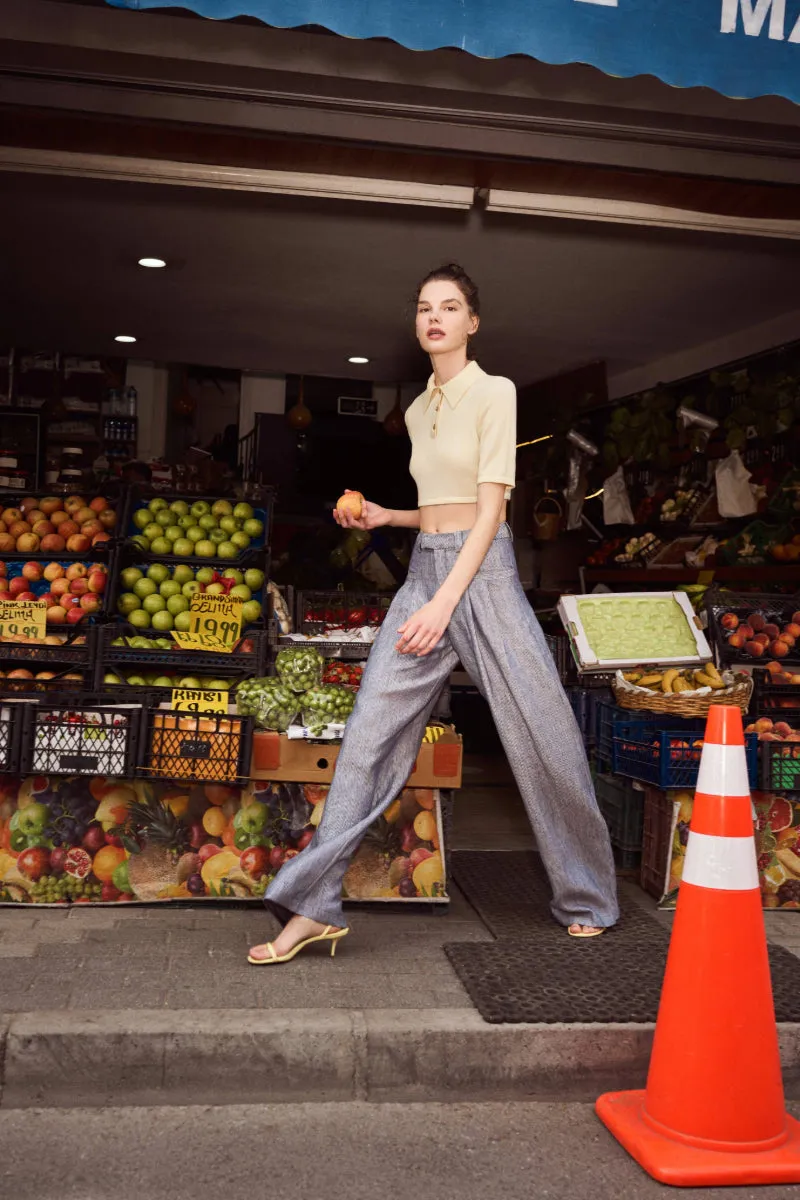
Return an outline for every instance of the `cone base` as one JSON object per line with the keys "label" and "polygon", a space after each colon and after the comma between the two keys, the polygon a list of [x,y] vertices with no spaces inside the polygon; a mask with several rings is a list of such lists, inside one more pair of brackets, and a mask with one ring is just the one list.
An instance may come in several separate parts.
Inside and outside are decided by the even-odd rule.
{"label": "cone base", "polygon": [[642,1119],[645,1097],[645,1090],[603,1094],[596,1103],[597,1115],[621,1145],[648,1174],[659,1182],[674,1186],[694,1187],[800,1183],[800,1122],[787,1115],[788,1140],[780,1148],[759,1152],[724,1152],[702,1149],[686,1145],[656,1132]]}

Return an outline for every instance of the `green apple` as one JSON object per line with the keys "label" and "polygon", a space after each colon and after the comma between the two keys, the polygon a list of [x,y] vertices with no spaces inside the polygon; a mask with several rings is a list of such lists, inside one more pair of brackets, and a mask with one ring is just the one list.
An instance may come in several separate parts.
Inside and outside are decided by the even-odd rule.
{"label": "green apple", "polygon": [[[183,557],[192,555],[194,552],[194,542],[183,536],[172,543],[172,553],[177,556]],[[179,564],[185,569],[191,571],[187,564]]]}
{"label": "green apple", "polygon": [[175,617],[180,613],[188,611],[190,605],[187,597],[183,595],[172,595],[167,600],[167,611]]}
{"label": "green apple", "polygon": [[152,647],[152,642],[150,638],[142,636],[137,636],[129,639],[129,644],[131,648],[150,650]]}
{"label": "green apple", "polygon": [[232,514],[233,510],[233,506],[228,500],[220,499],[215,502],[211,509],[211,513],[216,517],[223,517]]}
{"label": "green apple", "polygon": [[209,583],[213,581],[215,573],[214,568],[205,566],[196,570],[195,575],[195,580],[199,583]]}
{"label": "green apple", "polygon": [[165,675],[159,675],[153,681],[153,686],[164,687],[172,687],[173,682],[171,678]]}
{"label": "green apple", "polygon": [[244,502],[240,502],[233,508],[233,516],[240,520],[246,520],[254,518],[254,510],[250,504]]}
{"label": "green apple", "polygon": [[226,568],[221,575],[225,579],[232,579],[236,585],[244,584],[244,575],[241,570],[234,568]]}
{"label": "green apple", "polygon": [[191,514],[187,514],[180,517],[176,522],[184,531],[196,525],[196,520]]}
{"label": "green apple", "polygon": [[179,540],[182,540],[184,531],[178,525],[169,525],[164,531],[164,536],[170,543],[174,543]]}
{"label": "green apple", "polygon": [[142,534],[131,537],[131,545],[134,546],[143,552],[149,552],[150,543],[149,539],[145,538]]}
{"label": "green apple", "polygon": [[233,544],[240,549],[243,550],[247,549],[250,545],[251,539],[247,534],[242,531],[232,534],[230,539]]}
{"label": "green apple", "polygon": [[136,628],[149,628],[151,624],[151,618],[150,613],[141,608],[139,608],[128,614],[128,621]]}
{"label": "green apple", "polygon": [[153,540],[151,544],[151,553],[161,555],[168,555],[172,553],[172,548],[173,544],[167,538],[162,536]]}
{"label": "green apple", "polygon": [[226,691],[230,690],[231,682],[230,680],[208,678],[203,679],[203,685],[205,688],[222,691]]}
{"label": "green apple", "polygon": [[183,596],[189,599],[195,594],[201,591],[200,583],[195,580],[193,580],[182,585],[181,591]]}
{"label": "green apple", "polygon": [[123,637],[119,637],[112,640],[111,643],[112,646],[125,646],[126,642]]}
{"label": "green apple", "polygon": [[151,522],[152,516],[149,509],[145,507],[137,510],[133,515],[133,522],[137,529],[142,530]]}
{"label": "green apple", "polygon": [[169,507],[172,512],[178,516],[184,516],[189,514],[189,505],[186,501],[178,500],[169,504]]}
{"label": "green apple", "polygon": [[103,679],[103,683],[111,685],[118,685],[123,683],[122,678],[117,674],[113,672],[105,672]]}
{"label": "green apple", "polygon": [[244,583],[254,592],[259,590],[263,587],[265,578],[264,572],[256,568],[250,568],[245,571],[244,576]]}
{"label": "green apple", "polygon": [[264,533],[264,525],[262,521],[256,518],[245,520],[243,524],[243,532],[252,538],[258,538]]}
{"label": "green apple", "polygon": [[149,510],[154,514],[168,507],[167,501],[162,497],[155,497],[148,503]]}
{"label": "green apple", "polygon": [[166,507],[155,514],[155,521],[161,528],[165,528],[173,523],[174,514]]}
{"label": "green apple", "polygon": [[250,588],[244,584],[238,584],[231,588],[229,595],[242,599],[245,602],[252,600],[252,593]]}
{"label": "green apple", "polygon": [[130,592],[125,592],[120,595],[117,604],[117,609],[122,615],[126,616],[141,607],[141,600],[137,594]]}
{"label": "green apple", "polygon": [[175,566],[172,573],[172,579],[181,585],[194,579],[194,571],[192,567],[187,564],[181,563]]}
{"label": "green apple", "polygon": [[[226,541],[221,543],[216,547],[216,551],[219,557],[224,558],[238,558],[239,550],[233,541]],[[235,533],[231,537],[237,536]]]}
{"label": "green apple", "polygon": [[196,541],[194,549],[195,555],[202,557],[214,557],[218,550],[213,541],[206,539]]}
{"label": "green apple", "polygon": [[161,649],[170,650],[175,646],[175,642],[171,639],[165,638],[157,638],[155,641],[156,646]]}
{"label": "green apple", "polygon": [[211,512],[211,505],[207,502],[202,500],[198,500],[191,505],[191,512],[194,517],[198,518]]}
{"label": "green apple", "polygon": [[176,615],[174,619],[174,628],[179,631],[184,632],[188,631],[190,626],[190,614],[187,610]]}
{"label": "green apple", "polygon": [[187,539],[194,543],[205,539],[206,535],[206,531],[199,526],[194,525],[186,530],[186,535]]}
{"label": "green apple", "polygon": [[128,675],[126,679],[127,684],[131,686],[147,686],[146,681],[144,677],[140,675]]}
{"label": "green apple", "polygon": [[181,584],[172,579],[167,579],[159,585],[159,593],[167,600],[173,596],[181,594]]}
{"label": "green apple", "polygon": [[207,531],[213,529],[217,526],[217,519],[212,514],[208,513],[199,517],[197,523],[202,528]]}
{"label": "green apple", "polygon": [[162,536],[162,525],[155,523],[148,524],[143,531],[143,536],[151,542],[155,539]]}
{"label": "green apple", "polygon": [[146,574],[148,579],[152,580],[158,585],[169,579],[170,575],[169,569],[166,565],[159,563],[153,563],[148,568]]}
{"label": "green apple", "polygon": [[205,591],[205,595],[220,595],[225,593],[225,586],[221,583],[211,583],[206,586]]}
{"label": "green apple", "polygon": [[228,539],[228,534],[220,528],[215,528],[208,531],[209,539],[216,545],[220,544]]}
{"label": "green apple", "polygon": [[166,602],[160,594],[156,593],[144,598],[142,606],[146,612],[152,615],[166,609]]}
{"label": "green apple", "polygon": [[143,577],[143,571],[136,567],[128,567],[121,572],[120,577],[122,584],[126,591],[130,591],[136,582]]}
{"label": "green apple", "polygon": [[157,631],[162,633],[171,630],[174,626],[174,619],[172,613],[166,609],[155,612],[152,621],[152,628]]}
{"label": "green apple", "polygon": [[177,686],[184,688],[192,688],[199,689],[201,685],[199,680],[197,677],[187,676],[179,679]]}
{"label": "green apple", "polygon": [[241,529],[241,522],[232,516],[225,516],[219,522],[219,527],[227,533],[234,533]]}
{"label": "green apple", "polygon": [[249,624],[258,620],[261,616],[262,610],[262,606],[260,602],[255,600],[251,600],[244,603],[242,607],[242,621],[243,625]]}

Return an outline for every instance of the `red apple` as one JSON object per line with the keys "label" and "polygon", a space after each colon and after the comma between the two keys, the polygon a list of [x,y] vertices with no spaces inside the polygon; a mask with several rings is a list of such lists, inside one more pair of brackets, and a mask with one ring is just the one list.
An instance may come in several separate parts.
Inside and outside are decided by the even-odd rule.
{"label": "red apple", "polygon": [[37,596],[37,601],[45,603],[49,607],[55,603],[55,599],[50,592],[46,592]]}
{"label": "red apple", "polygon": [[44,569],[43,574],[43,578],[49,582],[64,576],[65,571],[59,562],[50,562]]}
{"label": "red apple", "polygon": [[86,615],[80,605],[81,604],[77,604],[67,611],[67,617],[66,619],[68,624],[75,624],[83,620]]}
{"label": "red apple", "polygon": [[23,668],[18,668],[9,672],[7,676],[8,679],[33,679],[34,677],[32,672]]}
{"label": "red apple", "polygon": [[103,531],[103,527],[99,520],[93,520],[86,520],[81,526],[80,531],[81,534],[91,538],[96,534]]}
{"label": "red apple", "polygon": [[70,564],[65,570],[66,578],[70,581],[77,578],[82,578],[87,576],[89,572],[89,567],[84,562],[76,562]]}
{"label": "red apple", "polygon": [[52,596],[59,597],[68,592],[70,588],[70,580],[63,576],[60,576],[52,581],[50,589]]}
{"label": "red apple", "polygon": [[105,837],[105,832],[101,824],[97,823],[93,823],[88,826],[81,843],[83,848],[93,854],[95,854],[106,844]]}
{"label": "red apple", "polygon": [[[207,842],[198,848],[198,857],[201,863],[203,863],[209,858],[219,853],[222,847],[212,842]],[[206,835],[204,830],[204,837]]]}
{"label": "red apple", "polygon": [[4,533],[0,532],[0,552],[9,553],[16,551],[16,538],[6,532]]}
{"label": "red apple", "polygon": [[32,496],[28,496],[23,498],[19,505],[20,510],[24,513],[30,510],[34,510],[38,508],[38,502],[36,498]]}
{"label": "red apple", "polygon": [[27,579],[31,581],[40,581],[43,577],[43,569],[41,564],[35,561],[30,561],[23,564],[22,571],[22,575]]}
{"label": "red apple", "polygon": [[33,509],[26,512],[24,519],[28,521],[32,528],[36,523],[46,519],[46,515],[38,509]]}
{"label": "red apple", "polygon": [[22,520],[22,514],[20,508],[8,508],[3,510],[2,515],[2,520],[7,527],[16,522]]}
{"label": "red apple", "polygon": [[68,514],[72,514],[84,507],[85,507],[84,497],[74,494],[69,496],[64,503],[64,509]]}
{"label": "red apple", "polygon": [[93,547],[99,544],[104,543],[109,541],[111,537],[109,533],[104,531],[95,534],[92,539],[92,545]]}
{"label": "red apple", "polygon": [[22,576],[17,576],[9,581],[9,592],[12,597],[15,598],[21,593],[28,590],[28,581]]}
{"label": "red apple", "polygon": [[20,601],[33,602],[37,600],[36,594],[29,590],[25,590],[25,591],[18,593],[15,598]]}
{"label": "red apple", "polygon": [[116,514],[114,510],[110,509],[101,510],[98,518],[104,529],[112,529],[116,523]]}
{"label": "red apple", "polygon": [[66,622],[67,614],[66,609],[60,605],[55,605],[47,609],[46,619],[48,624],[62,624]]}
{"label": "red apple", "polygon": [[70,591],[73,595],[82,596],[89,591],[89,587],[88,578],[84,577],[81,577],[70,580]]}
{"label": "red apple", "polygon": [[12,535],[13,537],[18,538],[22,535],[30,533],[32,528],[28,522],[20,520],[9,525],[7,528],[8,533]]}
{"label": "red apple", "polygon": [[89,503],[88,507],[96,513],[99,513],[109,508],[109,502],[104,496],[95,496]]}
{"label": "red apple", "polygon": [[45,553],[60,553],[65,549],[66,543],[65,538],[57,533],[49,534],[42,538],[40,549]]}
{"label": "red apple", "polygon": [[40,538],[35,534],[31,532],[26,532],[17,538],[16,549],[21,553],[34,553],[38,551],[40,547]]}
{"label": "red apple", "polygon": [[95,593],[87,592],[80,599],[80,606],[84,613],[89,614],[94,613],[99,611],[101,607],[101,602],[99,598]]}
{"label": "red apple", "polygon": [[69,519],[69,514],[59,507],[58,509],[48,515],[52,523],[57,527],[62,523]]}
{"label": "red apple", "polygon": [[32,527],[32,532],[41,538],[55,533],[55,526],[53,526],[51,522],[46,519],[39,519]]}
{"label": "red apple", "polygon": [[40,510],[48,516],[60,509],[61,503],[59,498],[50,496],[44,498],[40,501],[38,506]]}
{"label": "red apple", "polygon": [[81,533],[76,533],[68,537],[66,548],[69,552],[80,553],[85,553],[91,548],[91,539]]}
{"label": "red apple", "polygon": [[68,539],[70,536],[80,533],[80,526],[73,520],[69,519],[59,524],[58,529],[61,536]]}
{"label": "red apple", "polygon": [[72,514],[72,518],[79,526],[88,521],[95,519],[94,510],[85,505]]}
{"label": "red apple", "polygon": [[9,593],[9,581],[5,578],[0,578],[0,593]]}
{"label": "red apple", "polygon": [[94,593],[101,593],[105,592],[107,577],[105,573],[97,570],[91,572],[88,578],[88,586],[90,591]]}

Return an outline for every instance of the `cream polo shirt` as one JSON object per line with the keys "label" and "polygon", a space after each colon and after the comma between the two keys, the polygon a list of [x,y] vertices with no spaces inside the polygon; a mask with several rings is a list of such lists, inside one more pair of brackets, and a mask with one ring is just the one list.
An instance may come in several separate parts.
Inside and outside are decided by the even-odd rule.
{"label": "cream polo shirt", "polygon": [[476,502],[478,485],[482,483],[505,483],[507,500],[515,483],[516,431],[516,388],[508,378],[487,375],[473,359],[456,377],[439,388],[435,386],[433,374],[429,379],[427,389],[412,402],[404,416],[412,444],[410,471],[418,486],[418,506]]}

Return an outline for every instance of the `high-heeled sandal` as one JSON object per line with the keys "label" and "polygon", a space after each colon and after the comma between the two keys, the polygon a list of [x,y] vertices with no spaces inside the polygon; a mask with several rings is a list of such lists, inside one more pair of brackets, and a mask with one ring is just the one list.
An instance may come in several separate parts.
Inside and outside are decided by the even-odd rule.
{"label": "high-heeled sandal", "polygon": [[254,965],[268,965],[284,963],[290,961],[302,950],[315,943],[326,942],[331,942],[331,958],[335,956],[336,947],[339,941],[349,933],[349,927],[334,930],[331,926],[327,926],[322,934],[315,935],[299,942],[289,951],[283,955],[277,956],[272,941],[265,944],[270,957],[264,958],[255,958],[249,955],[247,961]]}

